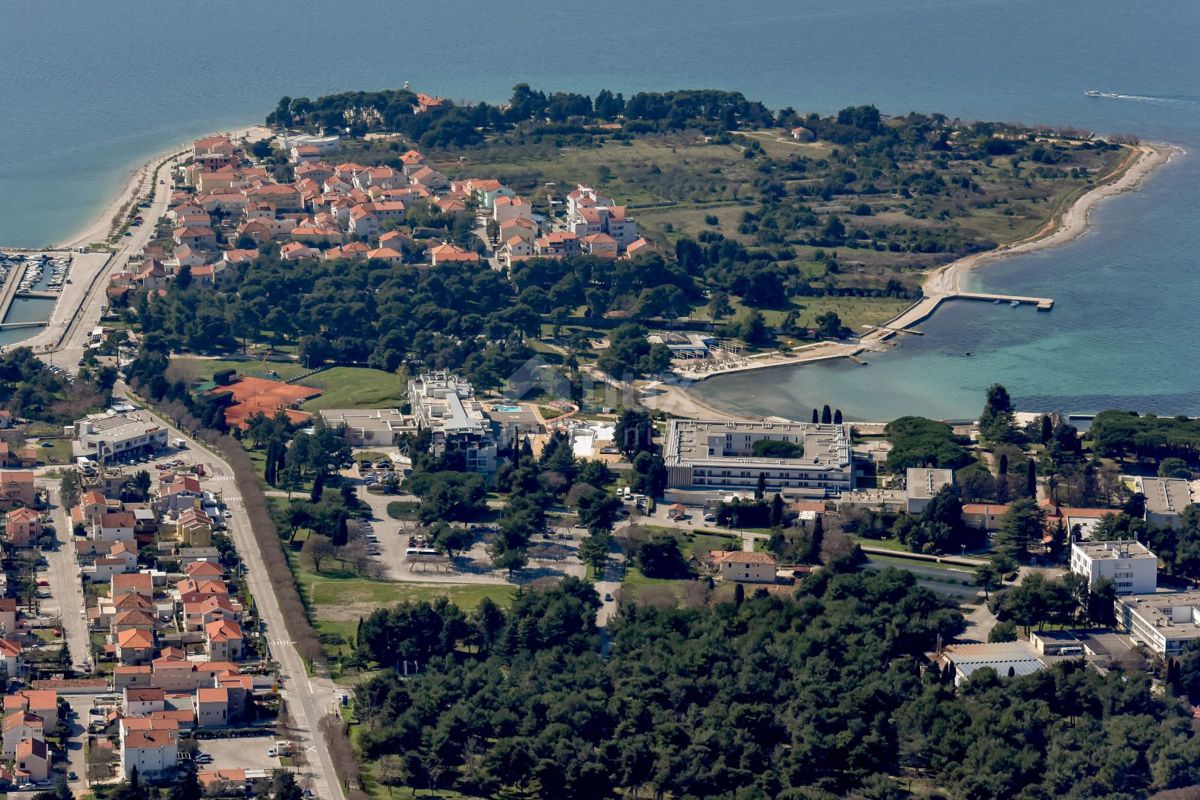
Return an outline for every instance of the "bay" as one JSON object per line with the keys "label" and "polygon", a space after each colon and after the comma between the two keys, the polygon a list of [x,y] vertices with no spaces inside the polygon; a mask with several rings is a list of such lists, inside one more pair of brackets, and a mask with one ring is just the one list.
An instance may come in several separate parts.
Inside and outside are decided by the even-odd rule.
{"label": "bay", "polygon": [[[252,0],[178,4],[141,0],[9,1],[0,26],[0,244],[38,247],[80,230],[144,158],[203,133],[259,121],[281,96],[412,85],[448,97],[502,101],[518,81],[549,90],[598,91],[710,87],[738,90],[773,106],[828,112],[853,103],[874,103],[886,112],[939,111],[964,118],[1066,124],[1103,132],[1128,132],[1194,149],[1200,145],[1200,47],[1200,6],[1155,0],[1138,4],[1103,0],[762,0],[734,4],[705,0],[611,1],[600,15],[574,5],[532,0],[512,7],[472,0],[439,3],[365,0],[345,6],[302,0],[281,4]],[[885,418],[912,411],[955,418],[974,414],[986,384],[1003,380],[1023,407],[1093,410],[1112,403],[1167,413],[1200,413],[1200,380],[1194,368],[1200,282],[1194,277],[1200,242],[1197,160],[1189,155],[1161,170],[1141,192],[1110,200],[1097,210],[1095,231],[1066,247],[990,266],[975,279],[996,290],[1056,297],[1052,314],[980,304],[952,304],[922,325],[927,337],[911,337],[895,352],[872,357],[870,367],[834,364],[773,371],[770,381],[736,377],[711,379],[698,390],[710,401],[803,418],[812,402],[830,402],[856,418]],[[1088,88],[1119,92],[1123,99],[1085,98]]]}

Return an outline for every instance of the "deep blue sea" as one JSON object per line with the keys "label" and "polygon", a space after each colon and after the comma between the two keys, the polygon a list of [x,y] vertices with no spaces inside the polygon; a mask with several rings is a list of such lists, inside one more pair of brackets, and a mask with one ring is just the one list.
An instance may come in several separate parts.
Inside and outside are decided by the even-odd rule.
{"label": "deep blue sea", "polygon": [[[1050,314],[987,304],[952,304],[921,326],[930,336],[906,338],[903,347],[859,368],[844,362],[711,380],[700,389],[709,400],[772,414],[806,417],[812,404],[831,403],[852,417],[882,419],[905,413],[964,418],[977,412],[985,385],[1001,380],[1025,408],[1089,411],[1114,406],[1166,413],[1200,413],[1200,376],[1195,349],[1200,333],[1200,157],[1200,3],[1159,0],[794,0],[609,2],[599,14],[569,3],[532,0],[517,4],[364,0],[347,5],[301,0],[281,4],[252,0],[194,3],[7,0],[0,21],[0,244],[37,246],[65,238],[84,224],[144,158],[196,135],[260,120],[280,96],[411,85],[452,98],[502,100],[518,81],[549,89],[593,91],[713,87],[740,90],[771,105],[827,112],[852,104],[873,102],[886,112],[939,111],[958,117],[1063,124],[1172,142],[1191,152],[1158,173],[1141,192],[1107,201],[1095,214],[1096,229],[1070,246],[987,267],[978,277],[980,284],[1014,293],[1050,295],[1058,302]],[[1085,98],[1088,88],[1122,93],[1125,99]]]}

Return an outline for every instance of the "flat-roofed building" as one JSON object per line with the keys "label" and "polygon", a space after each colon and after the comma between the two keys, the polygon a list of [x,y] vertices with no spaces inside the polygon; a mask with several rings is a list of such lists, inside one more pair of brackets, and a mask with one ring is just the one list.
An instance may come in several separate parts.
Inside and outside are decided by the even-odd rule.
{"label": "flat-roofed building", "polygon": [[497,442],[493,424],[479,401],[475,399],[471,384],[447,372],[424,373],[409,381],[408,392],[413,414],[418,428],[430,430],[433,440],[433,452],[437,455],[448,453],[461,453],[466,471],[489,474],[497,468]]}
{"label": "flat-roofed building", "polygon": [[[788,422],[745,422],[674,419],[669,423],[664,453],[668,474],[668,487],[672,489],[719,492],[754,491],[762,474],[768,494],[778,493],[786,497],[822,497],[840,494],[853,488],[853,463],[847,426]],[[779,444],[765,447],[755,445],[763,440]]]}
{"label": "flat-roofed building", "polygon": [[122,415],[93,415],[74,422],[75,452],[76,456],[89,456],[101,461],[129,455],[153,452],[167,446],[167,430],[153,422],[139,420]]}
{"label": "flat-roofed building", "polygon": [[414,430],[414,426],[401,413],[398,409],[327,409],[320,411],[321,417],[329,427],[345,426],[344,436],[352,446],[362,447],[395,445],[401,433]]}
{"label": "flat-roofed building", "polygon": [[1025,641],[1016,641],[1001,643],[976,643],[947,645],[939,655],[939,661],[953,665],[955,686],[959,685],[977,671],[986,668],[993,669],[1000,678],[1012,677],[1032,674],[1042,670],[1046,666],[1030,643]]}
{"label": "flat-roofed building", "polygon": [[1193,503],[1188,480],[1176,478],[1155,478],[1145,477],[1140,480],[1141,490],[1145,498],[1145,521],[1160,527],[1177,527],[1181,524],[1182,514],[1185,508]]}
{"label": "flat-roofed building", "polygon": [[1136,641],[1162,657],[1179,656],[1188,642],[1200,639],[1200,591],[1134,595],[1118,598],[1114,606],[1118,623]]}
{"label": "flat-roofed building", "polygon": [[941,490],[949,486],[953,485],[954,477],[953,471],[949,469],[920,467],[921,468],[908,468],[906,474],[906,509],[909,514],[919,514]]}
{"label": "flat-roofed building", "polygon": [[1090,588],[1094,588],[1100,580],[1107,579],[1114,583],[1116,593],[1120,595],[1154,593],[1157,586],[1157,556],[1142,544],[1132,540],[1074,542],[1071,547],[1070,568],[1072,572],[1088,579]]}

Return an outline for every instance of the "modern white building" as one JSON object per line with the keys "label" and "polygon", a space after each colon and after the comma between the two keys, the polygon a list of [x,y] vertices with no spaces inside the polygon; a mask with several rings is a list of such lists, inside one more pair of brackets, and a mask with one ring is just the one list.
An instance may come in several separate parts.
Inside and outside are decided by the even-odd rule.
{"label": "modern white building", "polygon": [[[854,474],[848,427],[841,425],[788,422],[748,422],[672,419],[669,424],[664,452],[669,489],[722,493],[755,491],[762,475],[768,495],[778,493],[785,497],[827,497],[852,490]],[[772,450],[756,443],[766,441],[778,443]]]}
{"label": "modern white building", "polygon": [[1094,588],[1100,580],[1107,579],[1113,582],[1118,595],[1153,594],[1157,589],[1157,556],[1138,541],[1118,540],[1114,541],[1085,541],[1073,543],[1071,549],[1070,570],[1074,573],[1088,579],[1090,587]]}
{"label": "modern white building", "polygon": [[75,422],[72,429],[75,455],[89,457],[101,462],[135,454],[150,453],[167,446],[167,430],[155,423],[119,414],[99,414],[86,417]]}
{"label": "modern white building", "polygon": [[490,474],[497,468],[498,446],[494,427],[483,406],[474,396],[472,385],[445,371],[418,375],[408,383],[408,393],[412,411],[418,428],[431,431],[433,438],[433,452],[438,455],[450,452],[462,453],[467,471]]}
{"label": "modern white building", "polygon": [[1145,477],[1140,479],[1141,490],[1145,498],[1145,521],[1160,527],[1178,527],[1181,522],[1183,510],[1194,502],[1191,493],[1188,480],[1176,478],[1159,478]]}
{"label": "modern white building", "polygon": [[938,655],[939,664],[953,666],[955,686],[959,685],[979,669],[990,668],[1002,679],[1033,674],[1045,668],[1045,663],[1041,660],[1031,644],[1024,641],[1000,643],[973,643],[948,645]]}
{"label": "modern white building", "polygon": [[1135,640],[1162,657],[1179,656],[1187,643],[1200,638],[1200,591],[1135,595],[1118,598],[1115,608],[1118,624]]}
{"label": "modern white building", "polygon": [[388,446],[395,445],[401,433],[414,430],[412,424],[396,409],[328,409],[320,411],[321,417],[329,427],[334,428],[345,425],[344,435],[350,444],[357,447]]}
{"label": "modern white building", "polygon": [[953,471],[949,469],[933,468],[908,468],[906,474],[906,509],[909,514],[919,514],[941,490],[953,484],[954,478]]}

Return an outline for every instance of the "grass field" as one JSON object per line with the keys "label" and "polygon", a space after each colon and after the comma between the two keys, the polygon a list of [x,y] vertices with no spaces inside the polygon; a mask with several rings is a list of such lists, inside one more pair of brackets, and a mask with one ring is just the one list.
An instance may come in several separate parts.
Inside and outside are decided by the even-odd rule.
{"label": "grass field", "polygon": [[308,411],[337,408],[397,408],[406,402],[406,380],[403,375],[374,369],[349,367],[334,367],[304,379],[301,384],[322,390],[322,395],[303,404],[302,409]]}
{"label": "grass field", "polygon": [[267,362],[245,359],[212,359],[184,356],[178,356],[171,359],[170,373],[173,378],[199,382],[211,380],[214,373],[227,369],[234,369],[241,375],[252,375],[270,378],[270,371],[274,371],[279,379],[286,380],[309,371],[300,364],[293,362]]}

